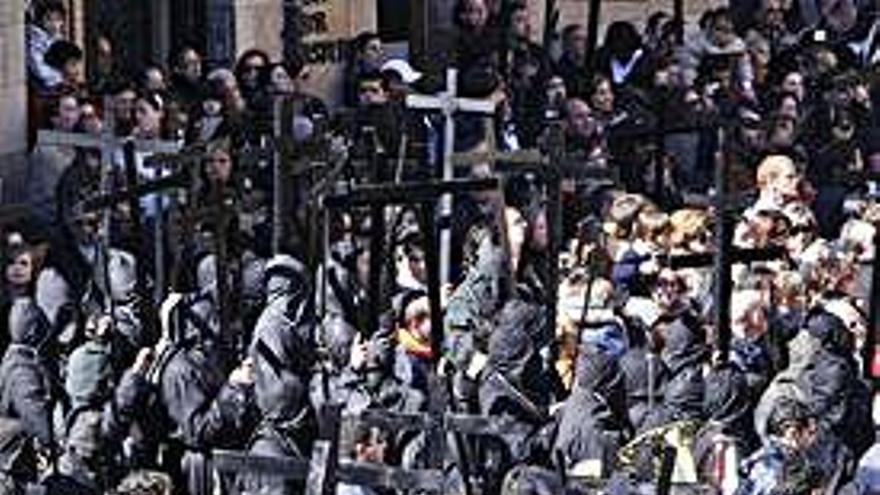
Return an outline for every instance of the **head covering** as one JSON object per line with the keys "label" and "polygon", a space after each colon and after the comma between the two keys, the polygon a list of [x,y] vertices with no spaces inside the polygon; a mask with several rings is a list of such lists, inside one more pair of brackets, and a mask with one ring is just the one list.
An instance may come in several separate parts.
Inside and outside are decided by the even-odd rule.
{"label": "head covering", "polygon": [[583,345],[577,359],[575,387],[594,392],[602,395],[606,395],[616,388],[623,386],[623,374],[616,358],[599,348],[589,345]]}
{"label": "head covering", "polygon": [[626,337],[620,321],[609,321],[590,324],[581,331],[581,345],[595,350],[613,359],[618,359],[623,356],[627,349]]}
{"label": "head covering", "polygon": [[750,427],[749,422],[751,418],[748,385],[743,373],[732,366],[727,366],[713,370],[706,376],[706,389],[704,399],[704,415],[709,419],[731,427]]}
{"label": "head covering", "polygon": [[217,257],[212,254],[206,254],[198,263],[196,273],[196,281],[200,292],[204,293],[209,292],[213,294],[217,292],[217,284],[218,280],[217,269]]}
{"label": "head covering", "polygon": [[812,311],[807,317],[806,330],[821,343],[823,348],[836,354],[845,355],[851,352],[854,344],[852,335],[841,318],[827,311],[823,307]]}
{"label": "head covering", "polygon": [[422,73],[414,70],[406,60],[400,59],[391,59],[384,63],[381,68],[381,72],[391,71],[399,75],[402,81],[406,84],[411,84],[422,78]]}
{"label": "head covering", "polygon": [[674,374],[682,368],[701,361],[705,352],[704,342],[697,336],[702,337],[695,317],[684,313],[667,327],[665,334],[665,344],[661,356],[662,360],[670,370]]}
{"label": "head covering", "polygon": [[108,264],[110,291],[111,297],[114,301],[121,302],[129,301],[134,298],[137,278],[136,260],[132,254],[119,250],[113,250],[110,255]]}
{"label": "head covering", "polygon": [[300,261],[289,255],[284,254],[276,255],[267,262],[264,271],[264,276],[266,283],[266,289],[267,295],[271,297],[283,294],[293,294],[302,292],[308,288],[308,273],[307,269]]}
{"label": "head covering", "polygon": [[23,297],[15,299],[9,312],[8,323],[10,338],[13,343],[40,349],[45,346],[51,337],[51,328],[48,320],[42,311],[30,297]]}
{"label": "head covering", "polygon": [[351,325],[341,316],[332,316],[324,325],[324,344],[330,354],[331,359],[335,366],[340,369],[347,365],[350,357],[351,347],[355,339],[357,332],[355,328]]}
{"label": "head covering", "polygon": [[71,400],[71,406],[75,408],[88,405],[97,406],[103,403],[112,390],[111,384],[112,374],[111,352],[109,346],[93,341],[89,341],[77,348],[70,356],[67,366],[67,375],[65,381],[65,391]]}

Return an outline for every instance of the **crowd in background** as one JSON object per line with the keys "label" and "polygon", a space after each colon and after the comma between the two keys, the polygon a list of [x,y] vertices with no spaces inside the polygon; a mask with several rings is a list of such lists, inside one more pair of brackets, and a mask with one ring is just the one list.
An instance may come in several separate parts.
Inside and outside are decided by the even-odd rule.
{"label": "crowd in background", "polygon": [[[725,494],[880,493],[880,448],[876,447],[872,400],[880,370],[874,362],[871,283],[880,210],[880,7],[867,0],[745,0],[704,12],[694,24],[658,10],[639,23],[611,21],[593,52],[585,25],[567,25],[538,44],[524,0],[459,0],[454,7],[455,36],[429,49],[423,66],[386,56],[380,35],[365,32],[352,41],[339,106],[305,91],[310,69],[302,57],[276,61],[258,49],[244,51],[232,68],[208,62],[198,45],[179,46],[167,62],[123,60],[109,35],[90,40],[92,59],[65,36],[66,9],[60,1],[34,0],[28,8],[27,51],[31,132],[25,219],[3,227],[4,278],[0,294],[0,493],[22,493],[27,483],[41,483],[52,493],[209,493],[287,494],[304,492],[304,483],[250,475],[206,477],[204,465],[213,448],[307,459],[317,434],[317,415],[324,404],[341,403],[346,415],[371,410],[427,412],[434,376],[450,381],[449,409],[503,420],[503,434],[448,442],[444,458],[445,493],[582,493],[601,485],[610,493],[638,493],[658,481],[665,445],[676,449],[674,482]],[[344,164],[337,179],[355,182],[415,180],[441,176],[444,116],[406,108],[406,95],[444,89],[445,65],[457,67],[459,95],[493,101],[495,116],[456,115],[455,151],[535,149],[577,165],[561,179],[561,233],[548,207],[553,189],[537,174],[511,174],[502,192],[457,196],[452,224],[452,278],[443,291],[443,349],[432,347],[428,277],[433,250],[422,212],[412,207],[385,208],[386,250],[373,253],[371,209],[348,208],[316,213],[312,195],[320,174],[292,173],[279,189],[269,160],[251,158],[267,142],[294,143],[277,154],[292,162],[319,157]],[[729,345],[721,345],[715,322],[717,273],[710,266],[675,269],[671,257],[716,253],[715,225],[732,220],[734,247],[778,252],[771,260],[734,262]],[[420,470],[428,465],[426,434],[360,425],[343,434],[341,457]],[[37,140],[37,130],[178,142],[195,160],[166,163],[151,159],[151,151],[52,145]],[[175,187],[96,204],[94,198],[162,178],[180,178]],[[455,167],[457,177],[486,177],[493,163]],[[337,494],[368,495],[386,491],[339,483]],[[319,254],[313,239],[323,224],[327,242]],[[563,243],[557,260],[548,255],[556,234]],[[712,200],[723,192],[730,211],[719,211]],[[371,270],[379,269],[378,291],[370,290]],[[562,128],[562,154],[552,131]]]}

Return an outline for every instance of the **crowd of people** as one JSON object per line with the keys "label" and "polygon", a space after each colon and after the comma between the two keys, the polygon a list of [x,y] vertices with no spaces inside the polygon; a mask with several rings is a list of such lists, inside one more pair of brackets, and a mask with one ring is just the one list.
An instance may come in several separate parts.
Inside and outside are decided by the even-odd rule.
{"label": "crowd of people", "polygon": [[[658,10],[640,23],[610,22],[595,51],[583,24],[548,30],[538,45],[525,0],[457,0],[454,37],[430,50],[421,66],[386,55],[380,35],[365,32],[352,41],[339,105],[305,92],[310,66],[300,57],[275,62],[258,48],[244,52],[233,67],[210,66],[197,46],[182,45],[166,63],[125,60],[109,35],[90,40],[89,57],[65,35],[66,7],[56,0],[32,0],[27,35],[31,139],[26,218],[3,227],[4,278],[0,292],[0,493],[18,494],[35,482],[58,494],[301,493],[305,484],[249,474],[205,474],[210,450],[223,449],[307,459],[318,434],[317,417],[325,404],[342,404],[345,416],[369,411],[427,412],[433,385],[449,383],[448,411],[494,417],[504,425],[501,435],[452,437],[443,453],[444,493],[526,494],[551,493],[655,493],[664,456],[673,451],[675,486],[725,494],[880,493],[880,447],[875,447],[873,396],[880,371],[873,351],[872,268],[880,218],[880,30],[875,2],[859,0],[744,0],[707,11],[691,24]],[[406,95],[441,91],[447,65],[457,67],[459,95],[494,101],[495,116],[456,115],[455,151],[539,149],[568,163],[561,184],[561,231],[547,206],[555,189],[534,173],[508,175],[502,191],[457,195],[451,222],[451,280],[442,290],[442,318],[432,318],[428,283],[436,254],[424,210],[406,207],[319,209],[314,200],[324,169],[276,175],[269,159],[251,159],[270,140],[284,161],[329,160],[337,179],[355,182],[415,180],[441,176],[444,116],[406,108]],[[356,423],[344,429],[339,455],[359,461],[422,470],[431,456],[424,431],[392,431]],[[676,269],[670,258],[716,252],[716,223],[733,221],[733,246],[778,251],[772,260],[733,263],[729,343],[715,327],[717,273],[709,266]],[[38,129],[178,142],[192,160],[152,160],[150,152],[50,145],[36,141]],[[133,196],[134,186],[162,178],[177,178],[176,187]],[[493,175],[492,163],[455,167],[458,178]],[[336,493],[367,495],[385,490],[340,483]],[[443,348],[432,345],[432,320],[443,323]],[[383,251],[371,240],[379,222],[385,230]],[[549,256],[554,239],[561,242],[558,259]],[[713,201],[721,193],[727,204],[722,212]],[[94,201],[112,191],[121,199]]]}

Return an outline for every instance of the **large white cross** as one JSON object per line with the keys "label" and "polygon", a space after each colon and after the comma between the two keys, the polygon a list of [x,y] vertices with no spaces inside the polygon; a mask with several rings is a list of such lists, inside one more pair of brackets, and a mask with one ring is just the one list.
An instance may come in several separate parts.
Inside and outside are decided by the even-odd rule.
{"label": "large white cross", "polygon": [[[496,108],[496,102],[486,99],[465,98],[457,96],[457,68],[448,68],[446,76],[446,90],[436,95],[407,95],[406,106],[412,109],[438,111],[444,116],[443,181],[454,179],[454,165],[452,159],[454,151],[455,127],[454,117],[457,112],[494,115]],[[440,276],[441,282],[444,286],[450,282],[451,246],[451,219],[453,208],[451,193],[441,197],[440,210],[442,229],[440,235]]]}

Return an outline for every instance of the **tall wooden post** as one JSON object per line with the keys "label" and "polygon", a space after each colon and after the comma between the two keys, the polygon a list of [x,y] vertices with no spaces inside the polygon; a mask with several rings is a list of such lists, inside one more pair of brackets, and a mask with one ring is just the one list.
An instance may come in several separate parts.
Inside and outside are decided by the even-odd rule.
{"label": "tall wooden post", "polygon": [[676,23],[677,28],[676,31],[676,40],[679,45],[683,44],[684,40],[684,22],[685,18],[684,5],[684,0],[674,0],[674,9],[673,18]]}
{"label": "tall wooden post", "polygon": [[714,300],[715,308],[714,317],[716,348],[721,360],[726,360],[730,345],[731,336],[730,317],[730,302],[733,283],[731,269],[732,261],[731,257],[734,225],[733,218],[728,210],[727,171],[726,162],[724,154],[724,129],[719,127],[718,152],[716,156],[715,173],[716,203],[716,223],[715,230],[716,252],[714,258],[715,283],[714,292]]}

